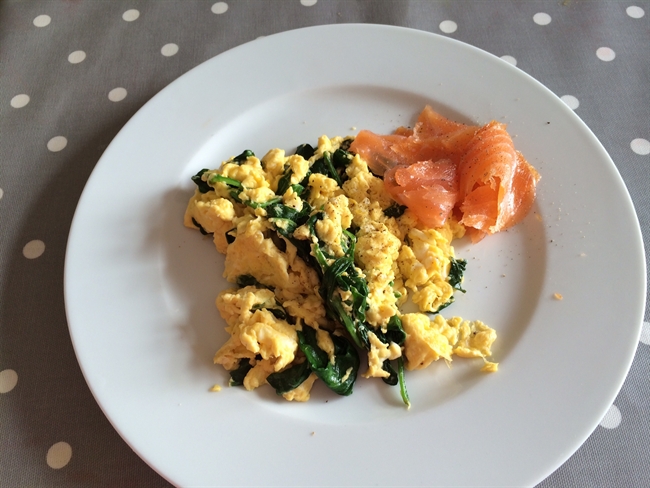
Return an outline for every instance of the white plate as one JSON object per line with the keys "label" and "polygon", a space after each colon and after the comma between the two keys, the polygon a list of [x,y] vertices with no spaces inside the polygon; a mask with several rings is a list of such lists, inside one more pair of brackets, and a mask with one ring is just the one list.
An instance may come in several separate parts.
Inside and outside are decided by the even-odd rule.
{"label": "white plate", "polygon": [[[639,336],[645,298],[645,264],[639,227],[629,195],[610,157],[582,121],[555,95],[515,67],[471,46],[425,32],[387,26],[337,25],[296,30],[256,40],[205,62],[163,90],[132,118],[107,149],[86,185],[73,222],[66,256],[65,292],[70,331],[81,368],[98,404],[124,439],[153,469],[178,486],[394,486],[521,486],[537,484],[567,459],[595,428],[615,398],[631,364]],[[296,404],[279,400],[269,387],[251,393],[236,387],[208,393],[213,383],[227,384],[227,373],[212,364],[212,355],[227,337],[213,300],[226,285],[221,277],[223,262],[209,239],[182,226],[183,211],[193,189],[189,176],[247,148],[261,155],[273,147],[294,148],[321,135],[347,135],[363,128],[385,133],[412,122],[426,102],[455,119],[485,123],[492,119],[507,122],[517,146],[542,175],[536,207],[517,228],[472,245],[460,242],[456,252],[469,261],[464,294],[445,313],[487,321],[499,334],[494,356],[501,364],[499,374],[482,375],[476,362],[458,359],[449,370],[443,363],[406,376],[413,407],[404,410],[396,389],[360,377],[352,397],[338,397],[317,384],[310,403]]]}

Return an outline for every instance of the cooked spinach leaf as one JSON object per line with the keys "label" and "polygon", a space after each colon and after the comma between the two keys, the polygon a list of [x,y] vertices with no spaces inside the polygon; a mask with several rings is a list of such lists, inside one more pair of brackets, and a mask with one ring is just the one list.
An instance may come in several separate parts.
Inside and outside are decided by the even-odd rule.
{"label": "cooked spinach leaf", "polygon": [[406,338],[406,334],[402,326],[401,318],[397,315],[393,315],[390,319],[386,327],[386,332],[384,332],[380,329],[375,331],[374,332],[380,340],[382,342],[386,344],[393,342],[401,346],[404,342]]}
{"label": "cooked spinach leaf", "polygon": [[266,208],[276,204],[282,201],[282,198],[278,196],[268,200],[265,202],[259,202],[248,200],[244,201],[245,204],[250,207],[255,209],[258,208]]}
{"label": "cooked spinach leaf", "polygon": [[311,368],[308,361],[304,361],[303,363],[297,364],[290,367],[283,371],[270,374],[267,378],[267,382],[275,389],[278,395],[291,391],[298,387],[308,378],[311,373]]}
{"label": "cooked spinach leaf", "polygon": [[287,167],[284,172],[278,183],[276,194],[282,196],[288,189],[291,185],[291,177],[293,174],[291,167]]}
{"label": "cooked spinach leaf", "polygon": [[236,188],[240,189],[243,188],[241,182],[235,179],[231,178],[218,174],[213,174],[210,179],[210,183],[214,184],[215,183],[220,182],[224,183],[231,188]]}
{"label": "cooked spinach leaf", "polygon": [[335,150],[332,157],[334,166],[338,169],[341,168],[345,168],[349,165],[352,160],[354,156],[349,152],[340,147]]}
{"label": "cooked spinach leaf", "polygon": [[293,322],[293,319],[280,304],[275,303],[273,306],[268,306],[264,304],[255,304],[251,309],[251,311],[260,310],[266,310],[272,314],[276,318],[279,320],[284,320],[288,322],[290,321]]}
{"label": "cooked spinach leaf", "polygon": [[[395,343],[402,346],[406,338],[406,334],[402,326],[401,318],[397,315],[394,315],[389,321],[386,327],[386,331],[378,330],[374,331],[374,332],[380,341],[386,344]],[[382,369],[388,372],[389,376],[381,379],[386,383],[393,386],[398,384],[399,376],[388,359],[386,359],[382,364]]]}
{"label": "cooked spinach leaf", "polygon": [[235,241],[236,237],[237,236],[231,234],[234,230],[236,235],[237,228],[235,227],[232,229],[231,229],[225,233],[225,237],[227,242],[227,244],[231,244]]}
{"label": "cooked spinach leaf", "polygon": [[303,202],[303,206],[300,211],[292,207],[276,202],[277,203],[267,209],[267,214],[272,218],[288,219],[293,221],[298,225],[304,224],[309,218],[312,208],[307,202]]}
{"label": "cooked spinach leaf", "polygon": [[243,204],[243,202],[239,197],[239,193],[240,193],[239,189],[234,189],[229,192],[230,197],[236,202],[240,204]]}
{"label": "cooked spinach leaf", "polygon": [[248,373],[252,367],[248,358],[241,358],[236,369],[230,372],[231,378],[229,382],[229,386],[239,386],[243,385],[244,378]]}
{"label": "cooked spinach leaf", "polygon": [[407,408],[411,407],[409,396],[406,388],[404,372],[404,366],[403,357],[401,356],[397,358],[398,368],[398,377],[400,388],[400,393],[403,401]]}
{"label": "cooked spinach leaf", "polygon": [[297,147],[295,154],[302,156],[305,160],[309,160],[315,153],[315,149],[309,144],[302,144]]}
{"label": "cooked spinach leaf", "polygon": [[245,150],[240,154],[232,158],[232,161],[237,163],[241,163],[246,161],[249,157],[251,157],[255,156],[254,152],[250,150]]}
{"label": "cooked spinach leaf", "polygon": [[466,269],[467,261],[463,259],[456,260],[455,258],[451,257],[450,259],[449,284],[455,289],[464,293],[466,292],[461,285],[464,273]]}
{"label": "cooked spinach leaf", "polygon": [[354,138],[352,137],[350,137],[343,140],[340,145],[339,148],[340,149],[347,152],[348,151],[350,146],[354,140]]}
{"label": "cooked spinach leaf", "polygon": [[236,284],[241,288],[248,286],[254,286],[258,288],[269,288],[269,287],[260,283],[256,278],[251,275],[239,275],[236,280]]}
{"label": "cooked spinach leaf", "polygon": [[290,240],[297,247],[301,246],[297,242],[303,243],[306,241],[299,241],[293,238],[293,233],[296,228],[306,223],[312,210],[311,206],[305,201],[303,201],[303,208],[299,211],[292,207],[277,203],[267,208],[267,214],[269,222],[273,224],[276,231],[282,236]]}
{"label": "cooked spinach leaf", "polygon": [[389,385],[394,386],[398,384],[398,374],[392,366],[389,360],[387,358],[382,364],[382,369],[390,374],[388,377],[383,377],[382,380],[385,383]]}
{"label": "cooked spinach leaf", "polygon": [[407,208],[406,206],[399,204],[395,202],[386,208],[383,212],[385,216],[390,218],[391,217],[397,218],[403,215]]}
{"label": "cooked spinach leaf", "polygon": [[330,361],[328,354],[317,345],[316,331],[309,326],[305,326],[302,331],[298,331],[299,347],[306,357],[312,370],[325,384],[337,394],[346,396],[352,393],[354,383],[356,379],[360,361],[357,351],[345,337],[329,334],[334,344],[334,362]]}
{"label": "cooked spinach leaf", "polygon": [[190,178],[197,186],[200,193],[206,193],[213,190],[213,189],[207,182],[202,179],[202,175],[209,170],[205,168],[201,170],[196,174]]}
{"label": "cooked spinach leaf", "polygon": [[340,187],[341,183],[341,179],[338,173],[334,167],[331,154],[329,151],[324,151],[323,156],[315,161],[310,168],[310,174],[319,173],[324,175],[335,180]]}
{"label": "cooked spinach leaf", "polygon": [[[368,349],[370,347],[367,335],[368,331],[365,313],[368,307],[367,303],[368,289],[367,281],[357,271],[354,265],[354,254],[356,237],[347,230],[343,232],[342,245],[345,251],[344,255],[336,259],[328,255],[316,234],[314,226],[317,219],[322,218],[323,212],[318,212],[312,216],[308,222],[313,241],[311,245],[312,266],[321,273],[321,285],[319,289],[319,293],[325,302],[328,315],[345,327],[357,346]],[[340,294],[336,291],[339,290],[351,293],[351,298],[344,303]]]}
{"label": "cooked spinach leaf", "polygon": [[194,226],[196,226],[201,233],[201,234],[206,235],[208,235],[212,234],[208,232],[193,218],[192,217],[192,222]]}
{"label": "cooked spinach leaf", "polygon": [[455,299],[453,295],[452,295],[447,302],[439,306],[437,309],[430,312],[428,313],[438,313],[442,310],[448,307],[452,304],[454,303]]}

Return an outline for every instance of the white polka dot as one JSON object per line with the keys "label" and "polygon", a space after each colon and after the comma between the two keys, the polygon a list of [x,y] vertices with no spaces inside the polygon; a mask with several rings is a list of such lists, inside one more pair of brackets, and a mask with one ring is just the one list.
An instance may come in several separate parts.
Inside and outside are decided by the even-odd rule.
{"label": "white polka dot", "polygon": [[304,6],[309,7],[315,5],[317,2],[317,0],[300,0],[300,3]]}
{"label": "white polka dot", "polygon": [[79,50],[71,53],[68,57],[68,61],[73,64],[81,63],[81,62],[85,60],[86,56],[85,52],[81,50]]}
{"label": "white polka dot", "polygon": [[642,327],[640,337],[640,342],[644,343],[645,344],[650,345],[650,322],[644,321]]}
{"label": "white polka dot", "polygon": [[51,20],[51,17],[47,15],[40,15],[36,17],[35,17],[33,21],[33,24],[37,27],[44,27],[50,24]]}
{"label": "white polka dot", "polygon": [[217,2],[211,6],[211,11],[216,14],[221,14],[225,13],[228,9],[228,4],[225,2]]}
{"label": "white polka dot", "polygon": [[615,53],[611,48],[607,47],[601,47],[597,49],[596,53],[598,58],[603,61],[612,61],[615,57]]}
{"label": "white polka dot", "polygon": [[507,55],[503,55],[505,56],[501,56],[501,60],[502,59],[512,65],[515,66],[517,65],[517,60],[513,56]]}
{"label": "white polka dot", "polygon": [[47,146],[48,149],[53,152],[58,152],[65,148],[68,142],[66,138],[62,136],[56,136],[48,141]]}
{"label": "white polka dot", "polygon": [[627,15],[631,17],[636,19],[641,18],[645,15],[645,11],[640,7],[636,6],[629,6],[626,10]]}
{"label": "white polka dot", "polygon": [[25,106],[29,103],[30,99],[30,97],[26,94],[20,94],[13,97],[10,102],[11,106],[15,108],[21,108]]}
{"label": "white polka dot", "polygon": [[162,55],[169,57],[174,55],[178,52],[179,48],[176,44],[172,43],[168,43],[161,48],[161,51]]}
{"label": "white polka dot", "polygon": [[641,155],[645,155],[650,154],[650,141],[642,138],[638,138],[631,141],[630,146],[633,151],[637,154]]}
{"label": "white polka dot", "polygon": [[561,97],[562,101],[570,108],[575,111],[579,106],[579,100],[575,97],[571,95],[565,95]]}
{"label": "white polka dot", "polygon": [[108,94],[108,99],[113,102],[118,102],[124,99],[127,95],[127,91],[126,89],[121,87],[119,87],[112,89]]}
{"label": "white polka dot", "polygon": [[533,16],[533,21],[537,24],[542,26],[550,24],[551,20],[552,20],[550,15],[546,13],[541,12],[537,13]]}
{"label": "white polka dot", "polygon": [[136,9],[132,9],[125,11],[122,16],[123,20],[130,22],[134,21],[138,19],[140,15],[140,12]]}
{"label": "white polka dot", "polygon": [[48,449],[46,460],[48,465],[49,466],[54,469],[60,469],[66,466],[70,462],[72,455],[72,449],[70,445],[66,442],[57,442]]}
{"label": "white polka dot", "polygon": [[456,31],[458,26],[457,26],[456,22],[449,20],[444,20],[446,21],[442,21],[439,25],[440,30],[444,33],[448,33],[446,34],[452,33]]}
{"label": "white polka dot", "polygon": [[43,254],[45,249],[45,245],[43,241],[39,240],[32,240],[25,245],[23,249],[23,254],[26,258],[30,259],[34,259],[39,257]]}
{"label": "white polka dot", "polygon": [[609,429],[613,429],[619,426],[621,422],[622,418],[620,411],[616,405],[612,405],[599,424],[603,427]]}
{"label": "white polka dot", "polygon": [[15,370],[10,369],[6,369],[0,372],[0,393],[7,393],[11,391],[16,385],[18,381],[18,376]]}

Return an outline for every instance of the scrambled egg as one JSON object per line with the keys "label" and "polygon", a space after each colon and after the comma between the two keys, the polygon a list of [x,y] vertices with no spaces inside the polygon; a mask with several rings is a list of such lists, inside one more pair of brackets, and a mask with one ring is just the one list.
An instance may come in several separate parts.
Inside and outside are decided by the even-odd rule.
{"label": "scrambled egg", "polygon": [[[360,156],[347,152],[351,139],[320,137],[317,148],[303,147],[290,156],[280,149],[272,149],[261,160],[248,151],[223,163],[219,170],[202,170],[193,179],[198,186],[187,207],[184,224],[212,236],[216,249],[225,255],[224,277],[236,286],[219,294],[215,303],[226,324],[230,339],[215,353],[214,362],[231,372],[231,385],[241,385],[249,391],[269,383],[288,401],[308,401],[313,383],[319,378],[338,394],[350,394],[357,374],[359,348],[367,355],[366,378],[379,377],[389,384],[402,384],[403,370],[422,369],[441,358],[451,362],[453,356],[484,359],[483,371],[496,372],[498,364],[488,361],[497,333],[480,321],[469,322],[458,317],[445,319],[438,312],[453,302],[454,291],[461,290],[464,261],[456,260],[451,242],[464,234],[464,228],[453,219],[440,229],[425,228],[407,208],[398,206],[386,193],[382,179],[372,174]],[[402,314],[400,307],[409,297],[421,313]],[[396,360],[399,373],[393,369]]]}

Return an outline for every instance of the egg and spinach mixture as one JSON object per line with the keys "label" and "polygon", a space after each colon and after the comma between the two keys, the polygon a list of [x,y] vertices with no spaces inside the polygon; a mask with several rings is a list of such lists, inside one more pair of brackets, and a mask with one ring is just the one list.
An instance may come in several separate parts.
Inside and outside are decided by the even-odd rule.
{"label": "egg and spinach mixture", "polygon": [[[454,355],[469,358],[483,358],[483,371],[496,371],[498,365],[487,360],[497,333],[480,321],[469,321],[456,317],[446,319],[438,313],[453,302],[455,291],[463,292],[462,277],[467,262],[455,258],[451,241],[464,235],[464,228],[451,218],[442,228],[425,228],[408,209],[395,203],[384,190],[383,180],[371,173],[362,158],[348,151],[352,138],[321,136],[316,148],[304,143],[290,156],[280,149],[271,149],[261,160],[249,150],[224,162],[219,170],[202,170],[191,179],[198,185],[185,213],[184,225],[212,235],[217,250],[225,255],[225,278],[235,286],[219,294],[215,303],[226,324],[230,339],[217,351],[213,361],[230,372],[230,385],[252,390],[267,384],[288,401],[308,401],[313,383],[319,380],[339,395],[350,395],[360,370],[364,378],[380,378],[389,385],[397,385],[405,405],[410,406],[403,371],[421,369],[442,358],[449,362]],[[422,313],[401,313],[400,308],[409,297]]]}

